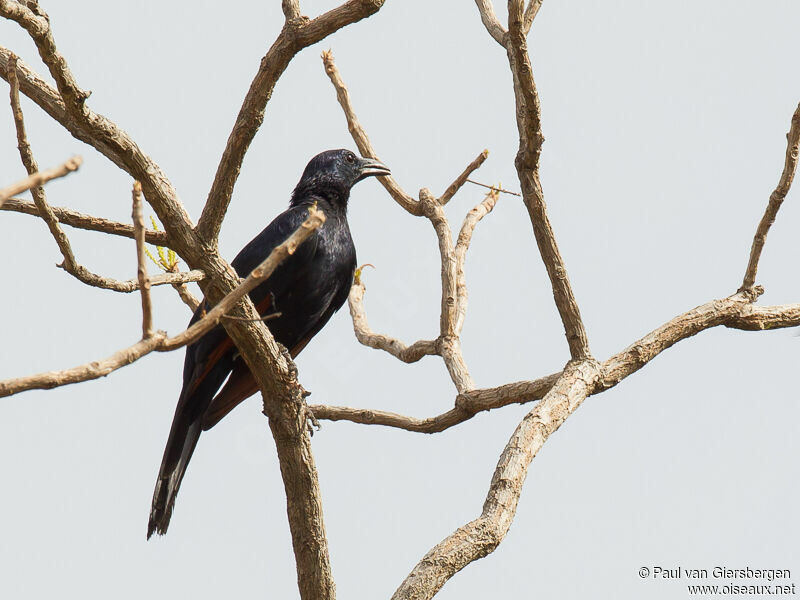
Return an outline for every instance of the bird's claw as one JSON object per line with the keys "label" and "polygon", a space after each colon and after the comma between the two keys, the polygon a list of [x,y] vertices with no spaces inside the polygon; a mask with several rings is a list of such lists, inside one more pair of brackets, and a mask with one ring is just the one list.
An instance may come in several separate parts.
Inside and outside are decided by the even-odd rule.
{"label": "bird's claw", "polygon": [[315,431],[319,431],[322,427],[320,423],[316,418],[311,410],[308,410],[306,414],[307,424],[308,431],[310,436],[313,437]]}

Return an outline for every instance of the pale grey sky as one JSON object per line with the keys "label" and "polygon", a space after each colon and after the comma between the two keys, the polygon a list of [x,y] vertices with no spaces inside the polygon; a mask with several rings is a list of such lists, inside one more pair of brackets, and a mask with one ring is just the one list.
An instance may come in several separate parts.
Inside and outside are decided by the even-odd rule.
{"label": "pale grey sky", "polygon": [[[531,54],[543,105],[544,148],[542,178],[551,216],[597,358],[603,359],[679,313],[737,290],[753,232],[781,170],[790,116],[800,99],[797,34],[800,6],[796,1],[549,1],[542,8],[531,35]],[[797,452],[799,337],[791,330],[757,334],[718,329],[681,343],[611,391],[588,400],[551,439],[533,462],[512,530],[494,554],[466,568],[440,591],[440,599],[526,598],[682,598],[688,581],[640,580],[640,566],[788,568],[800,580]],[[98,382],[0,399],[0,598],[295,598],[298,594],[278,465],[259,398],[252,398],[200,441],[180,493],[168,536],[145,542],[150,497],[178,395],[183,353],[151,356]],[[408,191],[441,190],[485,147],[492,153],[475,178],[518,190],[512,162],[518,145],[506,55],[484,30],[473,2],[388,1],[378,14],[299,54],[279,83],[239,179],[220,243],[228,259],[283,209],[308,159],[322,149],[354,146],[318,55],[332,47],[360,118],[382,159]],[[127,130],[169,175],[193,218],[198,216],[244,92],[283,19],[278,2],[121,3],[41,1],[80,85],[93,91],[89,104]],[[424,553],[454,529],[479,514],[498,454],[529,404],[494,411],[436,436],[328,421],[313,438],[339,598],[387,598]],[[140,336],[140,298],[87,288],[53,266],[61,258],[42,221],[5,212],[0,214],[3,279],[0,378],[71,366],[108,355]],[[464,356],[481,388],[554,372],[568,359],[567,349],[524,209],[518,199],[505,196],[476,233],[466,267],[471,303],[463,336]],[[438,322],[438,272],[435,237],[427,221],[407,216],[372,179],[354,188],[349,217],[360,260],[378,266],[366,274],[366,308],[373,328],[408,340],[434,336]],[[298,358],[301,380],[315,401],[429,416],[451,408],[455,393],[440,361],[429,357],[411,367],[357,343],[344,309]],[[50,203],[128,222],[131,179],[25,102],[30,138],[40,166],[51,166],[78,152],[86,159],[80,172],[47,187]],[[767,289],[762,304],[799,301],[798,246],[800,196],[790,193],[767,243],[757,280]],[[134,276],[133,243],[70,229],[78,259],[92,270],[121,278]],[[0,186],[22,177],[9,109],[0,109]],[[190,317],[171,288],[155,292],[156,325],[175,334]],[[0,22],[0,42],[45,74],[32,45],[15,24]],[[446,209],[454,227],[482,196],[480,188],[466,187]],[[335,2],[305,1],[304,13],[317,14]]]}

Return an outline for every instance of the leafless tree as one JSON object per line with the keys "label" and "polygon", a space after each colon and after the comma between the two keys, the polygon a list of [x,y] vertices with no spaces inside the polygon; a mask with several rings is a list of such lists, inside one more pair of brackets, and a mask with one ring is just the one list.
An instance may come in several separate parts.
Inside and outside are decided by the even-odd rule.
{"label": "leafless tree", "polygon": [[[339,30],[379,11],[385,0],[350,0],[313,19],[302,15],[299,0],[283,0],[284,26],[263,58],[231,132],[201,216],[195,225],[185,210],[165,172],[112,120],[93,111],[58,47],[47,15],[36,0],[0,0],[0,15],[19,24],[30,36],[56,85],[55,89],[5,47],[0,47],[0,74],[8,82],[21,159],[30,177],[0,190],[0,208],[41,217],[47,224],[63,256],[62,269],[86,284],[122,292],[142,292],[142,339],[107,358],[72,368],[0,381],[0,396],[90,380],[108,374],[152,352],[170,351],[191,342],[221,322],[258,380],[282,471],[301,598],[335,598],[317,474],[307,424],[311,420],[342,420],[429,433],[439,433],[480,413],[513,404],[539,401],[518,425],[499,458],[481,514],[452,533],[424,555],[395,592],[393,599],[430,598],[460,569],[492,552],[502,541],[512,523],[528,467],[546,440],[588,397],[612,388],[679,341],[718,326],[750,331],[800,326],[800,304],[761,306],[756,303],[763,290],[755,283],[759,260],[768,232],[795,176],[800,142],[800,105],[791,118],[783,172],[758,225],[741,285],[727,297],[713,300],[682,313],[609,358],[600,361],[592,355],[579,308],[548,217],[538,170],[543,141],[539,100],[526,40],[542,0],[508,0],[508,24],[500,24],[490,0],[476,0],[478,14],[487,32],[505,51],[513,81],[519,144],[515,167],[540,255],[547,271],[571,357],[562,371],[489,389],[476,389],[461,351],[460,335],[468,307],[464,265],[474,228],[493,208],[503,190],[490,187],[484,200],[468,212],[455,240],[443,208],[487,158],[485,150],[438,196],[424,187],[414,199],[390,176],[380,178],[387,192],[410,216],[428,219],[436,232],[441,260],[441,309],[438,335],[409,345],[369,329],[363,302],[365,290],[358,271],[348,300],[357,340],[409,364],[429,355],[440,356],[456,389],[452,409],[424,420],[370,409],[306,404],[295,366],[260,319],[247,294],[325,220],[317,211],[244,282],[218,253],[217,240],[245,154],[259,127],[276,83],[297,53]],[[50,205],[42,186],[79,168],[77,156],[52,169],[40,172],[27,139],[18,96],[21,91],[61,126],[126,172],[134,181],[132,226]],[[93,273],[78,263],[62,225],[136,239],[137,279],[118,281]],[[175,337],[154,329],[149,289],[155,285],[171,284],[192,310],[198,304],[185,285],[196,281],[215,306],[201,321]],[[344,82],[329,51],[321,58],[345,115],[351,135],[363,156],[378,157],[357,119]],[[152,277],[146,272],[145,241],[172,249],[192,270],[177,273],[173,264],[164,265],[170,272]],[[144,229],[141,209],[142,195],[164,225],[164,232]],[[33,203],[15,196],[27,190],[32,192]]]}

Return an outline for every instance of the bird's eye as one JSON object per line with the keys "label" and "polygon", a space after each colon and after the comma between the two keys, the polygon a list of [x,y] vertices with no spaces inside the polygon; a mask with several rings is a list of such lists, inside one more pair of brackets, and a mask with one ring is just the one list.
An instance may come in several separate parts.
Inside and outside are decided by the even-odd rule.
{"label": "bird's eye", "polygon": [[352,163],[351,164],[355,162],[355,158],[354,154],[350,153],[348,153],[345,155],[345,159],[348,163]]}

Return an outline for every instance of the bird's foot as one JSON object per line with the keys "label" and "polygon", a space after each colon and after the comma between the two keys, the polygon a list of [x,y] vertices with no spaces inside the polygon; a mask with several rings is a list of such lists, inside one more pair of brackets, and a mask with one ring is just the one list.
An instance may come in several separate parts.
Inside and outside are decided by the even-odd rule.
{"label": "bird's foot", "polygon": [[307,424],[308,431],[310,436],[313,437],[315,431],[319,431],[322,427],[320,423],[316,418],[311,410],[309,409],[306,414]]}

